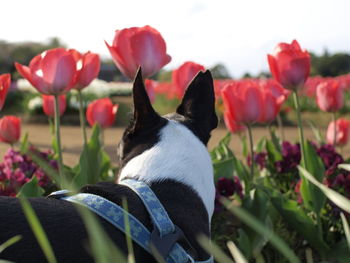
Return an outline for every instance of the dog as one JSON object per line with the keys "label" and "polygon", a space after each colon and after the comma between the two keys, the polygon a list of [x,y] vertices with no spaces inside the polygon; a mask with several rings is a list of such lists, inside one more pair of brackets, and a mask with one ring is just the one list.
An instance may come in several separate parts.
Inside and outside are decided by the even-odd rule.
{"label": "dog", "polygon": [[[119,163],[118,182],[128,179],[134,179],[145,182],[150,186],[166,210],[173,223],[181,229],[195,252],[195,260],[202,261],[207,260],[210,256],[199,244],[197,240],[198,235],[204,235],[210,238],[210,223],[214,208],[215,190],[213,172],[210,156],[206,147],[212,130],[217,127],[218,121],[215,111],[215,99],[212,76],[209,71],[199,72],[189,85],[182,100],[175,113],[161,116],[154,110],[146,92],[142,77],[141,69],[139,70],[133,84],[133,100],[134,104],[133,117],[129,125],[125,130],[117,149]],[[78,212],[75,205],[68,201],[52,198],[28,198],[41,223],[53,249],[58,262],[94,262],[90,251],[88,233]],[[11,197],[0,197],[0,244],[14,236],[21,235],[21,240],[7,248],[0,255],[0,259],[16,262],[47,262],[45,257],[23,213],[18,199]],[[101,196],[116,204],[121,205],[123,197],[127,199],[129,211],[152,232],[153,227],[150,217],[144,205],[135,192],[125,185],[104,182],[93,185],[87,185],[81,189],[81,193],[89,193]],[[99,218],[100,223],[110,238],[119,249],[126,254],[127,248],[124,234],[104,219]],[[133,241],[134,254],[136,262],[156,262],[155,258]]]}

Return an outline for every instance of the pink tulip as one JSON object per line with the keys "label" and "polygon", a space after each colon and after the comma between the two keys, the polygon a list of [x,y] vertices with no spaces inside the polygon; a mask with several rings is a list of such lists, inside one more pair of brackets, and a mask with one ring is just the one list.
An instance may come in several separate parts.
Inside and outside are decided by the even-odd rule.
{"label": "pink tulip", "polygon": [[280,110],[283,103],[288,97],[290,92],[282,87],[279,83],[272,79],[266,80],[260,80],[259,83],[262,93],[263,107],[261,110],[259,121],[261,123],[269,123],[273,121],[276,117]]}
{"label": "pink tulip", "polygon": [[149,26],[145,26],[143,27],[136,27],[128,28],[116,31],[113,42],[111,46],[106,42],[105,42],[109,50],[116,65],[121,72],[130,79],[133,79],[140,65],[142,68],[143,77],[149,77],[157,73],[160,69],[171,61],[171,57],[166,54],[166,44],[160,33],[155,29]]}
{"label": "pink tulip", "polygon": [[75,84],[73,88],[76,89],[80,90],[86,87],[98,76],[100,69],[100,59],[98,55],[99,54],[91,53],[90,51],[84,54],[82,54],[79,52],[73,49],[69,50],[73,56],[77,64],[77,72],[76,77]]}
{"label": "pink tulip", "polygon": [[197,74],[200,71],[204,71],[205,67],[202,65],[189,61],[184,63],[178,68],[172,72],[172,79],[174,91],[175,96],[180,100],[183,96],[188,85]]}
{"label": "pink tulip", "polygon": [[[43,110],[45,114],[49,117],[54,117],[55,111],[54,113],[55,105],[55,101],[54,96],[50,95],[42,95],[43,105]],[[66,95],[61,95],[58,97],[60,117],[65,112],[66,108]]]}
{"label": "pink tulip", "polygon": [[263,98],[262,93],[257,83],[252,81],[241,81],[228,84],[222,89],[222,97],[226,112],[228,111],[233,120],[239,124],[243,124],[248,125],[259,121],[261,110],[263,107]]}
{"label": "pink tulip", "polygon": [[279,43],[276,47],[273,54],[268,56],[268,61],[271,72],[273,76],[284,88],[294,90],[300,87],[304,84],[308,77],[310,72],[310,55],[306,50],[302,50],[296,40],[293,40],[291,44],[283,43]]}
{"label": "pink tulip", "polygon": [[239,133],[244,131],[245,130],[245,126],[238,124],[234,119],[228,110],[225,110],[223,115],[225,124],[228,130],[232,133]]}
{"label": "pink tulip", "polygon": [[111,100],[108,98],[104,98],[102,99],[98,99],[90,103],[87,108],[86,115],[87,120],[90,125],[91,126],[92,126],[97,123],[98,124],[103,128],[106,128],[110,126],[114,123],[117,110],[118,110],[118,105],[113,105]]}
{"label": "pink tulip", "polygon": [[316,92],[316,100],[318,105],[321,110],[329,112],[335,112],[339,110],[343,107],[343,90],[340,85],[338,81],[333,79],[329,79],[324,81],[317,85]]}
{"label": "pink tulip", "polygon": [[345,119],[340,118],[334,122],[334,121],[331,122],[328,127],[326,136],[328,145],[329,144],[334,144],[334,132],[336,132],[335,141],[335,145],[338,146],[343,146],[347,144],[349,136],[350,128],[349,130],[350,122],[350,121]]}
{"label": "pink tulip", "polygon": [[11,83],[11,78],[10,74],[3,74],[1,75],[0,76],[0,111],[3,108],[7,94],[9,88]]}
{"label": "pink tulip", "polygon": [[157,82],[149,79],[146,79],[145,81],[145,85],[146,91],[151,102],[152,103],[154,102],[155,98],[155,88],[158,84]]}
{"label": "pink tulip", "polygon": [[16,143],[20,138],[21,130],[21,119],[15,116],[4,116],[4,117],[0,119],[0,141],[3,142],[7,143],[12,144]]}
{"label": "pink tulip", "polygon": [[54,49],[48,50],[39,55],[35,56],[30,62],[29,67],[16,63],[14,63],[19,73],[31,83],[40,93],[48,95],[60,95],[69,91],[75,85],[76,71],[76,63],[72,54],[64,48],[56,48]]}

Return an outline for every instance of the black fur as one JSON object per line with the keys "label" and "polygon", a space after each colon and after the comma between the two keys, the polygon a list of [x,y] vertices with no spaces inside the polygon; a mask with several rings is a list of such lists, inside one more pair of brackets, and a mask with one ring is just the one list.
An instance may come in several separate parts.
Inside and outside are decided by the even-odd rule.
{"label": "black fur", "polygon": [[[41,222],[53,248],[58,262],[64,262],[85,263],[94,262],[90,254],[87,233],[80,217],[72,203],[51,198],[31,198],[30,202]],[[166,209],[173,222],[181,228],[203,261],[209,257],[198,244],[195,238],[200,232],[208,236],[209,225],[207,212],[202,202],[197,195],[191,188],[180,183],[170,180],[160,183],[155,183],[150,186]],[[32,263],[47,262],[24,216],[18,199],[10,197],[0,197],[0,244],[16,235],[22,235],[22,239],[0,254],[0,258],[20,263],[23,262]],[[84,187],[81,191],[99,195],[121,205],[121,199],[125,196],[128,202],[129,212],[136,216],[151,232],[153,228],[147,212],[142,202],[135,193],[126,186],[109,183],[100,183]],[[123,252],[127,252],[124,235],[107,221],[99,219],[107,234]],[[155,262],[152,256],[143,249],[134,243],[136,262]]]}

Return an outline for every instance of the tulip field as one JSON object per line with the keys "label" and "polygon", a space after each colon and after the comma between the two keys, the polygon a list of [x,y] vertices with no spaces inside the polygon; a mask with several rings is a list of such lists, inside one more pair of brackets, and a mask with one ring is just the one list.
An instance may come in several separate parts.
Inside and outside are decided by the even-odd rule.
{"label": "tulip field", "polygon": [[[350,112],[346,103],[350,88],[350,74],[329,78],[310,75],[311,62],[309,53],[294,39],[291,43],[277,43],[265,57],[271,73],[271,78],[214,79],[217,114],[221,120],[221,129],[225,129],[210,147],[216,189],[215,210],[212,220],[211,235],[212,247],[205,247],[214,257],[217,262],[255,262],[259,263],[292,262],[330,262],[350,263],[350,160],[343,149],[348,144],[350,129]],[[21,116],[5,115],[0,120],[0,141],[9,147],[0,161],[0,195],[12,196],[22,198],[45,196],[56,190],[68,188],[75,190],[85,185],[104,181],[115,182],[118,167],[106,150],[106,141],[117,143],[120,138],[105,138],[111,134],[109,130],[117,120],[119,103],[106,95],[88,103],[84,92],[97,77],[100,70],[100,56],[92,52],[82,54],[75,49],[55,48],[46,51],[34,57],[28,65],[14,64],[18,72],[40,94],[43,110],[51,125],[51,149],[41,149],[31,141],[31,133],[21,133]],[[112,43],[105,43],[116,66],[131,82],[141,66],[148,96],[155,106],[161,101],[167,105],[176,105],[182,98],[189,83],[198,72],[206,70],[206,66],[188,60],[172,71],[171,82],[161,82],[151,78],[172,60],[167,52],[165,40],[157,30],[149,26],[117,30]],[[82,143],[79,157],[74,165],[67,165],[62,153],[61,118],[65,113],[68,93],[74,94],[78,101]],[[12,77],[7,73],[0,75],[0,110],[5,105]],[[305,119],[307,109],[312,106],[321,116],[322,123],[327,123],[326,131],[319,129],[317,121],[311,122]],[[46,252],[50,255],[50,242],[43,233]],[[265,130],[264,136],[253,134],[257,127]],[[286,135],[286,129],[296,131],[293,139]],[[91,226],[97,236],[103,240],[104,235]],[[293,116],[288,124],[284,116]],[[47,262],[55,262],[52,256]],[[304,129],[308,130],[307,137]],[[87,126],[91,127],[87,133]]]}

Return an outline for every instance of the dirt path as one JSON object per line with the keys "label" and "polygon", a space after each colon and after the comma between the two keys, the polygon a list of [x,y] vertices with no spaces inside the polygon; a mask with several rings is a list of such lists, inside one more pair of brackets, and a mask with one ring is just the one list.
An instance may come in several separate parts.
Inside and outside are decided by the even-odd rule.
{"label": "dirt path", "polygon": [[[61,132],[63,148],[64,148],[64,163],[70,166],[75,165],[78,161],[82,146],[82,139],[80,127],[76,126],[63,126]],[[52,138],[49,129],[49,125],[22,125],[22,134],[28,131],[29,137],[29,141],[42,149],[50,148]],[[106,150],[114,163],[116,160],[116,146],[122,135],[124,128],[112,128],[105,131],[105,138]],[[208,146],[211,149],[216,146],[219,140],[226,134],[227,130],[223,128],[218,128],[213,133]],[[285,129],[285,136],[288,141],[295,142],[298,138],[298,133],[297,128],[289,127]],[[234,135],[231,142],[231,147],[238,156],[241,156],[242,146],[238,136]],[[268,136],[266,128],[260,127],[253,128],[253,136],[255,141],[264,136]],[[8,145],[1,143],[0,146],[0,161],[8,148]],[[313,132],[306,127],[305,134],[307,138],[314,140]],[[349,145],[343,149],[344,156],[349,158],[350,154],[350,145]],[[90,128],[88,131],[88,137],[92,133]]]}

